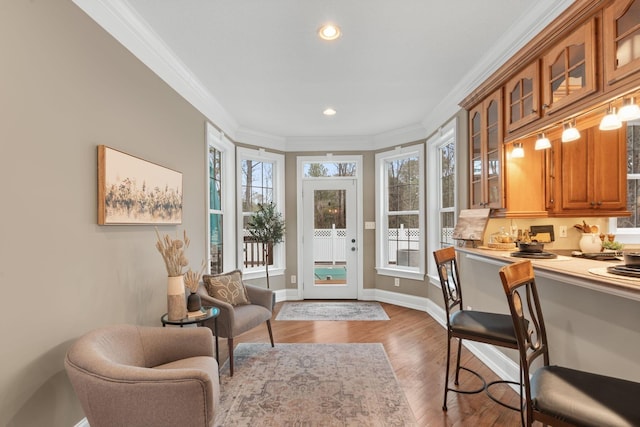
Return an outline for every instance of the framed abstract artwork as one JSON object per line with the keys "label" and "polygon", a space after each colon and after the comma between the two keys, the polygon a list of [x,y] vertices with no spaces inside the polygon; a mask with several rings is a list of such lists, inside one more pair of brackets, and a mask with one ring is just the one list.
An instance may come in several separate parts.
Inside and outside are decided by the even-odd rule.
{"label": "framed abstract artwork", "polygon": [[182,217],[183,189],[182,184],[182,173],[172,170],[103,145],[98,145],[98,224],[103,225],[139,224],[182,224]]}

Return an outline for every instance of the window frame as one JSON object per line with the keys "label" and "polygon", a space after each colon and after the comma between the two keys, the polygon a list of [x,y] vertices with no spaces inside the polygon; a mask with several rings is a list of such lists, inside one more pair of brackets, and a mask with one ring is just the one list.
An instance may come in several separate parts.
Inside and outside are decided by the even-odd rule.
{"label": "window frame", "polygon": [[[276,205],[278,210],[285,216],[284,210],[285,190],[285,155],[269,152],[263,149],[252,149],[241,147],[236,147],[236,173],[237,215],[236,219],[237,225],[237,242],[244,242],[243,220],[245,215],[242,204],[242,163],[246,160],[253,160],[265,163],[272,163],[273,167],[272,169],[273,201]],[[273,263],[269,268],[269,276],[277,276],[284,275],[286,267],[286,261],[285,257],[286,251],[286,238],[285,242],[275,245],[273,249]],[[266,274],[264,265],[247,268],[244,267],[244,244],[239,244],[237,250],[237,268],[243,271],[243,278],[247,279],[264,278]]]}
{"label": "window frame", "polygon": [[[424,201],[425,194],[424,143],[403,147],[397,147],[391,150],[377,153],[375,157],[376,207],[376,274],[416,280],[424,280],[425,270],[425,207]],[[388,211],[388,178],[386,164],[391,161],[410,157],[418,157],[418,182],[418,228],[421,230],[418,241],[419,252],[418,257],[419,263],[418,267],[399,266],[388,264],[388,222],[389,218]]]}
{"label": "window frame", "polygon": [[[618,228],[617,217],[609,218],[609,233],[616,234],[616,241],[621,242],[619,243],[632,245],[637,243],[640,238],[640,227],[632,228]],[[640,181],[640,173],[633,173],[631,174],[627,173],[627,189],[629,188],[628,181]],[[633,120],[635,121],[628,122],[627,125],[640,126],[640,120]]]}
{"label": "window frame", "polygon": [[[453,143],[454,147],[455,168],[454,173],[454,204],[453,211],[457,221],[458,205],[458,195],[460,192],[459,168],[460,162],[459,144],[457,138],[457,119],[453,119],[445,125],[433,136],[426,141],[428,162],[427,171],[427,176],[428,182],[437,182],[435,190],[428,193],[427,208],[429,212],[437,212],[437,215],[431,215],[428,219],[428,229],[435,231],[429,234],[427,242],[427,249],[429,254],[436,250],[441,248],[439,231],[441,228],[440,215],[443,211],[441,204],[442,198],[442,190],[441,186],[442,168],[440,162],[439,150],[444,146]],[[440,288],[440,282],[439,277],[433,256],[428,256],[428,275],[430,283]]]}
{"label": "window frame", "polygon": [[[236,268],[236,238],[232,238],[236,234],[235,217],[233,210],[235,203],[235,196],[233,191],[235,179],[235,146],[225,135],[211,124],[207,122],[206,127],[205,162],[206,172],[206,205],[205,226],[207,238],[206,250],[207,264],[206,271],[211,272],[211,238],[210,217],[211,213],[220,213],[223,217],[222,237],[223,245],[223,271],[230,271]],[[211,191],[210,187],[211,179],[209,172],[209,154],[211,147],[221,152],[221,208],[219,212],[212,210],[210,198]]]}

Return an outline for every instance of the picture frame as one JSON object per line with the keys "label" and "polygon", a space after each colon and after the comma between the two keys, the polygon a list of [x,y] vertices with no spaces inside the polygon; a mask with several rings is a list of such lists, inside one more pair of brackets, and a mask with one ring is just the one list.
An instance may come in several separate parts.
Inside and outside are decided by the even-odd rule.
{"label": "picture frame", "polygon": [[98,145],[98,225],[128,225],[161,224],[170,225],[182,223],[182,214],[183,194],[182,173],[139,158],[104,145]]}

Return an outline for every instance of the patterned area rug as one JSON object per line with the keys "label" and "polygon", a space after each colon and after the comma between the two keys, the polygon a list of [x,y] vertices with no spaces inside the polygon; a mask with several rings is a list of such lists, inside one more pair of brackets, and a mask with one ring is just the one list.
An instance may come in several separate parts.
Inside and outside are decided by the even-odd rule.
{"label": "patterned area rug", "polygon": [[311,321],[326,320],[355,320],[366,321],[389,320],[389,317],[379,303],[375,302],[286,302],[281,309],[275,320],[307,320]]}
{"label": "patterned area rug", "polygon": [[234,377],[229,377],[228,360],[223,366],[220,374],[221,400],[215,426],[302,426],[306,427],[327,426],[417,426],[415,418],[391,367],[382,343],[352,344],[276,344],[274,349],[268,344],[240,343],[235,350]]}

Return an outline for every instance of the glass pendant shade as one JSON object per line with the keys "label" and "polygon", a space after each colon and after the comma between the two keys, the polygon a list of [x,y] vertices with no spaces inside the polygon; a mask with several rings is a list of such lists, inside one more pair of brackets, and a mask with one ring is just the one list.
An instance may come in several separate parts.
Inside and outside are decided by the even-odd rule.
{"label": "glass pendant shade", "polygon": [[609,109],[607,113],[602,119],[599,126],[599,130],[613,130],[621,128],[622,124],[620,119],[616,113],[615,107]]}
{"label": "glass pendant shade", "polygon": [[535,143],[535,150],[541,150],[550,148],[551,146],[550,140],[546,137],[544,133],[540,134],[539,134],[538,138]]}
{"label": "glass pendant shade", "polygon": [[511,157],[514,158],[524,158],[525,156],[523,145],[522,143],[514,143],[513,145],[513,149],[511,153]]}
{"label": "glass pendant shade", "polygon": [[627,98],[623,100],[623,105],[618,112],[618,117],[620,121],[628,121],[633,120],[640,119],[640,106],[635,103],[635,99],[633,98]]}
{"label": "glass pendant shade", "polygon": [[574,141],[580,138],[580,133],[578,129],[571,123],[567,122],[563,124],[563,130],[561,138],[562,142],[569,142]]}

